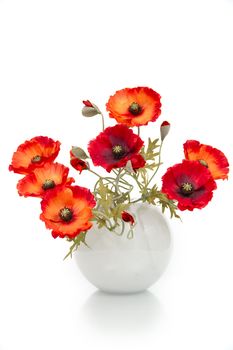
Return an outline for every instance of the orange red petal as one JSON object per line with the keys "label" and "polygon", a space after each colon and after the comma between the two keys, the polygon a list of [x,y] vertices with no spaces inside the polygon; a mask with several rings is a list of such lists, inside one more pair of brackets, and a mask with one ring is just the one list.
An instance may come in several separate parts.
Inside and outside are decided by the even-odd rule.
{"label": "orange red petal", "polygon": [[214,179],[223,179],[223,180],[228,178],[229,168],[229,164],[227,159],[223,152],[211,146],[203,144],[195,140],[188,140],[184,145],[184,152],[186,160],[197,160],[203,164],[207,166],[212,175]]}
{"label": "orange red petal", "polygon": [[[92,227],[91,219],[93,216],[92,209],[96,203],[94,197],[88,189],[82,187],[76,186],[69,186],[67,187],[58,187],[54,190],[49,192],[44,198],[41,203],[42,212],[40,216],[41,220],[44,221],[47,228],[52,230],[53,237],[58,237],[65,238],[63,237],[73,238],[77,236],[80,232],[86,231]],[[72,212],[72,219],[68,221],[62,220],[60,214],[62,209],[66,208]]]}
{"label": "orange red petal", "polygon": [[[156,121],[161,113],[161,108],[160,95],[155,91],[150,88],[146,87],[139,87],[135,88],[127,88],[117,91],[114,95],[110,97],[106,105],[110,117],[116,119],[118,123],[124,124],[130,127],[146,125],[150,122]],[[138,111],[136,108],[136,111],[131,109],[132,105],[138,106]]]}
{"label": "orange red petal", "polygon": [[48,191],[53,190],[56,186],[63,185],[67,184],[68,185],[75,181],[73,178],[68,178],[69,169],[63,165],[58,163],[46,163],[44,166],[36,169],[31,173],[27,175],[22,179],[18,181],[17,187],[19,195],[27,197],[29,196],[36,197],[43,197]]}
{"label": "orange red petal", "polygon": [[14,152],[11,163],[8,170],[21,174],[29,174],[35,169],[42,166],[47,162],[52,162],[57,156],[60,150],[60,141],[55,141],[50,138],[42,136],[37,136],[39,137],[35,137],[28,141],[26,141],[17,148],[16,152]]}

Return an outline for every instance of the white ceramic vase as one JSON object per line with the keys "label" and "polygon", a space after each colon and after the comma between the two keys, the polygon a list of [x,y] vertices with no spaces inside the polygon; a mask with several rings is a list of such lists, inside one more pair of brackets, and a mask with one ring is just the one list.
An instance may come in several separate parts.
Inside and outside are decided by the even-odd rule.
{"label": "white ceramic vase", "polygon": [[111,293],[137,293],[145,290],[154,284],[164,272],[170,259],[172,247],[171,233],[165,216],[161,213],[161,209],[150,205],[137,203],[130,207],[129,212],[134,214],[136,221],[136,225],[134,229],[134,235],[132,239],[127,239],[128,223],[123,236],[118,236],[105,228],[101,229],[94,227],[87,233],[86,240],[89,248],[82,244],[74,254],[74,258],[83,274],[94,286],[103,291]]}

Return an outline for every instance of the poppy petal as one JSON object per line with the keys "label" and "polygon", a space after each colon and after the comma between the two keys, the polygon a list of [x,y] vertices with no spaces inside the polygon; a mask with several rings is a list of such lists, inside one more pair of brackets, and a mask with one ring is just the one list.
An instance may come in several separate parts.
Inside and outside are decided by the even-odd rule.
{"label": "poppy petal", "polygon": [[184,160],[182,163],[174,165],[175,166],[169,168],[162,178],[162,192],[166,194],[169,199],[176,200],[178,201],[178,208],[181,210],[192,210],[195,208],[201,209],[205,207],[213,197],[213,190],[217,189],[216,183],[213,178],[209,170],[197,161],[190,161]]}
{"label": "poppy petal", "polygon": [[138,87],[136,88],[127,88],[117,91],[114,95],[110,97],[106,105],[106,107],[109,112],[109,116],[116,119],[118,123],[124,124],[130,127],[136,126],[147,125],[151,121],[156,121],[161,113],[161,108],[160,95],[156,92],[150,88],[146,87]]}
{"label": "poppy petal", "polygon": [[50,138],[42,136],[37,136],[39,137],[35,137],[28,141],[26,141],[17,148],[16,152],[14,152],[11,163],[8,170],[21,174],[29,174],[35,169],[42,166],[47,162],[52,162],[57,156],[60,150],[60,141],[55,141]]}
{"label": "poppy petal", "polygon": [[[92,222],[90,221],[93,216],[92,209],[96,203],[94,197],[88,189],[77,186],[73,186],[62,187],[60,186],[49,192],[44,198],[41,203],[42,212],[40,216],[40,219],[45,222],[46,227],[52,230],[52,235],[54,238],[59,237],[63,238],[65,237],[74,238],[81,232],[86,231],[92,227]],[[65,217],[60,213],[65,210],[71,215],[67,218],[63,218]]]}
{"label": "poppy petal", "polygon": [[[120,168],[126,166],[127,162],[132,158],[136,156],[143,146],[143,142],[139,136],[133,133],[133,131],[124,125],[116,125],[116,126],[107,128],[97,136],[94,140],[90,141],[88,148],[89,153],[93,162],[95,166],[101,166],[109,172],[114,168]],[[140,164],[142,164],[142,160],[141,160]],[[139,161],[139,158],[136,159]]]}
{"label": "poppy petal", "polygon": [[223,179],[223,180],[228,178],[229,168],[229,164],[227,159],[223,152],[211,146],[203,144],[197,141],[193,140],[188,140],[184,145],[184,152],[186,160],[197,160],[203,164],[203,165],[207,166],[211,173],[214,179]]}
{"label": "poppy petal", "polygon": [[70,184],[75,180],[72,178],[67,179],[69,170],[70,169],[59,163],[46,163],[43,167],[37,168],[31,173],[27,175],[22,179],[18,181],[17,187],[19,195],[27,197],[29,196],[36,197],[43,197],[49,190],[53,189],[57,186],[66,184]]}

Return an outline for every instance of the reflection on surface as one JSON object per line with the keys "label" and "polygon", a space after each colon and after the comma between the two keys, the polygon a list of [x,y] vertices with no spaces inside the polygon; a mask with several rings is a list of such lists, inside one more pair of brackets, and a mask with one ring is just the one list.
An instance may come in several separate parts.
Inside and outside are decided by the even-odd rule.
{"label": "reflection on surface", "polygon": [[82,308],[82,314],[84,318],[89,324],[89,325],[104,331],[109,330],[124,331],[128,332],[146,329],[154,327],[161,317],[162,308],[156,297],[149,291],[142,293],[127,295],[122,295],[108,294],[98,291],[89,297],[89,298]]}

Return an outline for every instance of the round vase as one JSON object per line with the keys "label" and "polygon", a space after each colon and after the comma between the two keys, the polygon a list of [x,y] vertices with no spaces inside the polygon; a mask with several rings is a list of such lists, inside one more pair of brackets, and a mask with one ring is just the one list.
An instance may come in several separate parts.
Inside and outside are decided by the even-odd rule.
{"label": "round vase", "polygon": [[130,206],[129,212],[133,214],[135,218],[136,224],[133,231],[133,237],[130,239],[126,236],[129,229],[129,224],[125,224],[125,231],[121,237],[105,228],[98,229],[95,225],[86,235],[86,242],[88,247],[82,243],[74,254],[74,258],[84,276],[95,286],[102,291],[112,293],[137,293],[145,290],[154,284],[164,272],[167,266],[171,256],[172,246],[172,241],[171,234],[166,217],[161,213],[161,209],[154,206],[142,203],[135,203]]}

